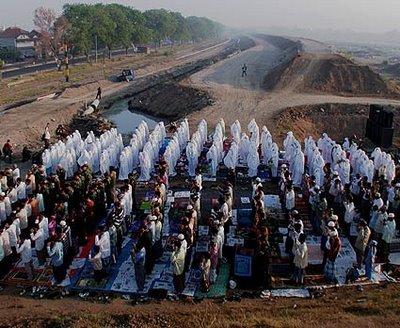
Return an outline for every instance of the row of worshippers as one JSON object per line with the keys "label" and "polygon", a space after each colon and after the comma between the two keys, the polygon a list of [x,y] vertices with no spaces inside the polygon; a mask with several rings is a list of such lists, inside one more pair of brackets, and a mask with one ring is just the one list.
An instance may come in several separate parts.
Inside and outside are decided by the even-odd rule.
{"label": "row of worshippers", "polygon": [[167,172],[168,176],[175,176],[176,174],[175,168],[183,150],[186,146],[190,138],[189,125],[187,119],[186,119],[181,122],[179,126],[172,136],[165,150],[163,155],[163,159],[167,165]]}
{"label": "row of worshippers", "polygon": [[140,226],[138,230],[134,235],[134,243],[131,250],[131,256],[134,267],[135,275],[135,279],[137,287],[137,292],[143,292],[145,288],[145,284],[146,276],[152,273],[156,260],[163,255],[164,247],[162,242],[163,234],[164,217],[163,213],[167,195],[168,181],[167,168],[168,164],[164,160],[160,160],[160,164],[157,172],[156,181],[154,192],[154,196],[151,200],[150,214],[136,218],[139,220]]}
{"label": "row of worshippers", "polygon": [[[362,263],[366,264],[366,276],[371,279],[372,275],[372,266],[378,255],[381,261],[387,261],[390,243],[396,234],[396,225],[394,209],[399,209],[395,201],[400,186],[396,177],[394,161],[390,155],[376,148],[371,155],[371,159],[354,143],[346,139],[343,146],[337,144],[325,134],[315,143],[311,136],[305,140],[305,153],[307,157],[307,163],[306,168],[308,172],[305,187],[305,194],[309,195],[310,219],[315,234],[322,234],[321,248],[324,253],[324,264],[326,277],[329,281],[336,282],[334,262],[340,249],[340,242],[339,233],[348,236],[353,245],[357,255],[357,269],[361,268]],[[295,197],[293,188],[294,180],[293,176],[296,176],[298,169],[292,159],[293,154],[301,147],[292,134],[287,134],[285,149],[289,150],[289,155],[285,154],[285,158],[290,164],[291,172],[286,171],[283,175],[285,193],[285,207],[289,212],[295,210]],[[297,184],[301,185],[302,181],[298,179]],[[333,242],[334,248],[328,248]]]}
{"label": "row of worshippers", "polygon": [[[21,259],[26,269],[28,279],[33,277],[33,266],[32,250],[35,249],[39,267],[46,263],[46,258],[50,257],[56,282],[60,282],[65,276],[66,269],[73,256],[78,252],[79,246],[84,245],[87,241],[89,234],[93,233],[99,219],[105,216],[106,208],[114,204],[114,212],[122,211],[113,222],[119,244],[122,244],[122,236],[126,229],[120,226],[125,226],[132,211],[133,202],[132,197],[134,180],[132,175],[117,192],[116,187],[117,175],[114,167],[102,178],[94,179],[92,171],[88,165],[84,165],[77,170],[71,179],[67,179],[65,170],[58,168],[55,174],[47,174],[44,166],[33,165],[23,181],[18,175],[15,166],[0,173],[0,182],[1,186],[0,203],[1,232],[0,237],[0,260],[1,274],[6,273],[17,259]],[[26,191],[18,193],[15,200],[13,194],[15,188],[20,188],[22,182]]]}
{"label": "row of worshippers", "polygon": [[[221,266],[225,261],[223,249],[225,244],[226,236],[229,232],[229,228],[231,224],[232,216],[232,210],[234,198],[234,194],[233,185],[228,181],[226,181],[218,187],[219,195],[216,203],[212,205],[211,215],[204,217],[197,216],[199,217],[199,223],[204,227],[208,227],[208,233],[210,240],[208,250],[200,253],[196,258],[196,263],[192,264],[201,271],[200,289],[204,292],[208,292],[212,284],[216,282]],[[201,184],[196,183],[197,190],[201,188]]]}
{"label": "row of worshippers", "polygon": [[60,140],[49,148],[44,151],[42,155],[42,162],[45,168],[47,174],[55,173],[59,167],[65,170],[66,179],[72,178],[75,172],[84,165],[88,165],[94,173],[100,172],[103,173],[108,172],[110,166],[119,167],[119,160],[120,154],[123,148],[122,136],[118,133],[116,129],[111,129],[102,134],[99,138],[96,138],[92,130],[84,140],[78,130],[67,137],[65,142]]}
{"label": "row of worshippers", "polygon": [[[143,164],[143,175],[147,176],[146,165],[143,161],[143,156],[140,152],[149,152],[149,156],[155,160],[158,156],[158,153],[160,146],[166,135],[165,128],[163,122],[158,123],[150,135],[146,134],[148,131],[147,125],[143,120],[132,135],[129,145],[125,147],[121,153],[119,160],[120,165],[119,170],[119,180],[123,181],[128,178],[128,175],[138,168],[138,166]],[[151,165],[153,160],[148,163]]]}
{"label": "row of worshippers", "polygon": [[[119,168],[119,180],[124,181],[133,170],[137,168],[139,164],[143,164],[143,170],[146,174],[146,164],[150,161],[150,166],[154,156],[158,156],[158,151],[166,135],[165,128],[161,121],[150,135],[147,122],[142,121],[135,130],[128,146],[124,148],[122,137],[115,128],[109,130],[105,132],[97,138],[91,130],[84,140],[78,130],[67,137],[65,142],[59,141],[43,152],[42,157],[42,162],[46,169],[47,174],[53,173],[60,167],[64,169],[66,173],[66,178],[71,178],[80,166],[88,165],[95,174],[99,172],[102,174],[109,173],[109,167]],[[145,162],[140,163],[142,149],[150,156]]]}
{"label": "row of worshippers", "polygon": [[[262,127],[261,132],[255,120],[251,120],[247,127],[250,135],[249,137],[242,129],[240,122],[237,119],[230,127],[231,144],[225,155],[224,149],[225,133],[225,121],[221,118],[215,127],[212,139],[212,144],[207,153],[207,159],[210,163],[212,176],[216,176],[219,163],[222,161],[227,168],[234,170],[239,164],[248,166],[248,175],[251,177],[256,177],[258,173],[258,169],[261,163],[267,165],[271,168],[272,176],[276,178],[277,174],[279,155],[279,149],[276,143],[273,142],[271,134],[265,126]],[[259,147],[261,150],[261,156],[260,158]]]}

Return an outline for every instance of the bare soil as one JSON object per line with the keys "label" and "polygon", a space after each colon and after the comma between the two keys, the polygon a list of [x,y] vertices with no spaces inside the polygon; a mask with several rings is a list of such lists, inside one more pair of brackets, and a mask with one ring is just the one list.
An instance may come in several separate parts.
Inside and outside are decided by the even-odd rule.
{"label": "bare soil", "polygon": [[272,299],[268,300],[244,298],[237,302],[217,300],[209,300],[196,303],[189,300],[185,301],[167,301],[133,306],[131,302],[118,299],[112,300],[110,304],[102,304],[95,301],[84,301],[76,299],[46,300],[36,300],[15,296],[0,295],[0,327],[139,327],[143,328],[160,327],[182,328],[187,327],[199,328],[210,327],[238,327],[387,327],[396,327],[400,325],[400,290],[398,284],[386,285],[365,287],[365,291],[359,291],[354,287],[325,290],[323,297],[311,299]]}
{"label": "bare soil", "polygon": [[303,53],[286,65],[272,72],[266,76],[264,81],[266,90],[277,90],[288,89],[302,93],[306,92],[308,93],[313,92],[333,94],[348,95],[389,96],[394,97],[398,97],[397,91],[380,76],[367,66],[361,66],[337,54],[327,54]]}

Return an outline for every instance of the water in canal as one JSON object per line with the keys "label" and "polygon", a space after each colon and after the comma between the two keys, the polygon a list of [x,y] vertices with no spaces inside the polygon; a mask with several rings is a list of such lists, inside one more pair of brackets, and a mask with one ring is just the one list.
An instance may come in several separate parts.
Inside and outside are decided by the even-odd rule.
{"label": "water in canal", "polygon": [[103,111],[103,116],[115,124],[120,134],[131,134],[140,123],[142,120],[146,121],[148,125],[150,130],[152,130],[160,120],[154,117],[149,116],[136,112],[130,111],[128,108],[128,101],[131,99],[125,99],[115,103],[107,110]]}

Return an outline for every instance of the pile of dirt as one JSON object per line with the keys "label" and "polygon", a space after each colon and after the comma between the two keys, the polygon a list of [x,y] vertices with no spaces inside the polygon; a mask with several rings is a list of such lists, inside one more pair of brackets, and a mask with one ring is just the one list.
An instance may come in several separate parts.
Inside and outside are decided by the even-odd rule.
{"label": "pile of dirt", "polygon": [[342,140],[343,138],[355,135],[362,137],[365,133],[365,127],[369,112],[369,105],[326,104],[321,105],[309,105],[298,107],[289,108],[282,111],[274,118],[276,122],[274,130],[276,136],[281,143],[285,137],[288,130],[292,131],[298,140],[303,140],[310,135],[318,139],[325,131],[333,140]]}
{"label": "pile of dirt", "polygon": [[333,54],[316,54],[304,53],[297,56],[290,62],[280,67],[273,71],[265,77],[264,84],[265,89],[270,90],[278,90],[287,89],[298,92],[314,92],[345,95],[357,95],[384,96],[399,97],[397,90],[384,81],[381,76],[373,71],[367,66],[361,66],[339,55]]}
{"label": "pile of dirt", "polygon": [[[369,113],[369,105],[331,104],[313,105],[308,105],[289,108],[283,110],[273,118],[275,123],[271,131],[276,136],[279,143],[282,143],[286,135],[287,131],[292,131],[299,140],[303,140],[310,135],[318,139],[324,131],[334,140],[340,141],[347,137],[357,136],[359,138],[365,137],[366,124]],[[395,133],[393,143],[396,147],[400,146],[400,136],[397,131],[400,129],[400,113],[396,110],[394,118],[394,123]]]}
{"label": "pile of dirt", "polygon": [[203,91],[175,83],[166,83],[146,90],[138,94],[129,102],[129,110],[146,114],[168,120],[176,120],[185,116],[194,111],[197,111],[213,104],[213,101],[207,93]]}

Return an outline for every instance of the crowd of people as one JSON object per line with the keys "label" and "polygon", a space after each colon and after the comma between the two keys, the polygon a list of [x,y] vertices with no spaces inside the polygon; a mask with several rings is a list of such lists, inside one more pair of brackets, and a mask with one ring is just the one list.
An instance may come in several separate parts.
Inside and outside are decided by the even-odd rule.
{"label": "crowd of people", "polygon": [[[209,140],[206,120],[202,120],[191,136],[187,120],[183,120],[165,146],[166,132],[162,121],[151,133],[144,121],[135,130],[128,146],[123,147],[122,136],[113,128],[97,138],[92,131],[83,139],[78,131],[50,146],[48,125],[43,136],[46,148],[42,157],[43,165],[34,165],[23,177],[15,164],[0,172],[0,271],[4,275],[19,258],[25,269],[28,279],[34,279],[35,273],[32,253],[34,249],[39,268],[51,262],[56,283],[62,282],[72,259],[89,240],[94,237],[94,246],[89,255],[97,282],[105,278],[121,251],[123,240],[131,225],[134,213],[140,227],[133,233],[134,244],[131,253],[138,290],[144,291],[146,275],[151,274],[155,263],[163,254],[165,247],[171,247],[171,260],[175,290],[179,295],[185,288],[186,272],[195,265],[202,273],[202,290],[207,291],[216,280],[221,265],[225,260],[224,245],[231,224],[234,200],[235,170],[240,164],[248,167],[248,176],[254,180],[252,197],[253,213],[253,225],[256,232],[256,274],[263,286],[271,285],[270,267],[272,252],[269,227],[271,218],[264,203],[264,188],[258,175],[261,163],[269,168],[270,176],[277,179],[282,202],[289,224],[285,247],[289,257],[293,283],[304,284],[305,270],[308,265],[307,234],[321,235],[324,275],[328,282],[337,283],[335,263],[341,248],[341,237],[349,238],[358,257],[352,272],[358,274],[365,263],[365,275],[372,280],[374,262],[387,262],[391,243],[396,234],[396,220],[399,216],[400,183],[392,157],[378,148],[369,156],[353,142],[347,139],[343,144],[336,143],[325,134],[316,142],[310,137],[304,141],[304,152],[300,143],[290,131],[283,143],[284,156],[280,158],[278,147],[265,125],[260,129],[254,119],[247,126],[249,136],[243,131],[239,122],[235,121],[230,127],[229,148],[225,144],[227,132],[222,118],[217,124]],[[178,233],[168,246],[163,244],[164,213],[170,177],[176,175],[176,166],[183,153],[186,157],[187,172],[191,180],[190,202],[179,220]],[[223,163],[229,172],[225,182],[221,184],[219,197],[211,212],[202,215],[200,205],[202,186],[202,175],[199,164],[202,156],[206,158],[212,176],[216,176],[218,167]],[[150,214],[141,214],[135,201],[136,183],[149,182],[154,183]],[[194,256],[193,249],[199,235],[199,224],[207,227],[210,238],[209,249],[198,257]],[[309,220],[313,231],[307,230],[303,222],[304,214],[297,206],[299,191],[308,201]],[[8,140],[2,152],[11,161],[12,145]],[[211,140],[211,144],[205,155],[203,146]]]}
{"label": "crowd of people", "polygon": [[[396,172],[395,162],[390,155],[377,148],[369,156],[353,142],[346,138],[342,145],[335,142],[325,134],[316,142],[310,137],[305,140],[304,157],[305,164],[302,174],[302,179],[298,185],[302,192],[308,200],[309,214],[309,219],[312,226],[312,233],[321,237],[321,250],[323,254],[323,267],[326,280],[331,283],[337,283],[337,273],[335,269],[335,263],[341,248],[341,237],[347,237],[353,246],[358,261],[349,271],[352,275],[352,280],[360,276],[362,268],[365,264],[365,276],[372,281],[375,263],[387,263],[390,249],[390,245],[397,232],[396,223],[399,213],[400,180]],[[288,166],[282,165],[280,184],[282,199],[290,220],[289,232],[286,244],[286,250],[290,255],[291,262],[295,268],[294,273],[295,280],[303,282],[304,278],[304,269],[307,265],[307,246],[304,240],[304,225],[296,208],[295,182],[293,171],[298,170],[293,167],[291,149],[299,149],[299,143],[289,132],[285,142],[285,160],[292,164]],[[302,272],[299,280],[298,272]]]}

